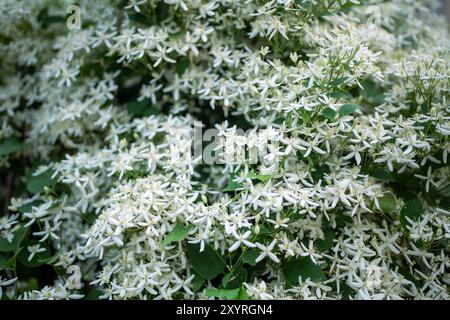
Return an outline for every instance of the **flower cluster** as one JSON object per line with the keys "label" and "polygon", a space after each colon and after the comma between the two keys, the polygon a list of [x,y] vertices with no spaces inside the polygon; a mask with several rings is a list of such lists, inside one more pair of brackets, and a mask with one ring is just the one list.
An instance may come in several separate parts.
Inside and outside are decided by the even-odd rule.
{"label": "flower cluster", "polygon": [[[6,1],[0,2],[0,171],[3,212],[0,217],[0,298],[15,299],[309,299],[449,299],[450,235],[450,168],[449,43],[445,19],[436,14],[437,0],[267,0],[138,0],[78,1],[80,29],[66,27],[68,0]],[[219,161],[208,162],[193,152],[201,142],[200,150],[208,150]],[[195,134],[201,122],[200,130],[215,129],[207,144]],[[70,272],[72,266],[80,267],[80,278]]]}

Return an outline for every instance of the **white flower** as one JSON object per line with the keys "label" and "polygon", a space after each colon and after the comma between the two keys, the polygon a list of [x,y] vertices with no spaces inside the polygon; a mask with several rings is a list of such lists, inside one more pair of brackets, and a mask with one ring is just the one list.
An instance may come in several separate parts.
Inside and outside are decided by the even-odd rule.
{"label": "white flower", "polygon": [[28,261],[31,261],[36,254],[42,252],[43,252],[47,249],[41,247],[40,244],[37,244],[29,246],[28,245],[27,249],[30,253],[30,255],[28,257]]}
{"label": "white flower", "polygon": [[437,188],[439,187],[438,184],[433,181],[431,176],[432,174],[432,168],[433,167],[429,166],[427,171],[427,175],[425,176],[417,174],[414,174],[415,177],[426,181],[425,186],[425,187],[426,192],[430,192],[429,191],[430,184]]}
{"label": "white flower", "polygon": [[0,278],[0,299],[1,299],[3,294],[3,290],[2,287],[5,286],[3,287],[9,286],[14,283],[17,279],[18,278],[12,278],[8,280],[6,279],[4,280],[1,275]]}
{"label": "white flower", "polygon": [[164,2],[171,5],[175,5],[175,8],[178,8],[179,6],[185,11],[189,10],[186,4],[183,0],[164,0]]}
{"label": "white flower", "polygon": [[303,243],[303,242],[300,243],[302,250],[300,254],[300,255],[304,257],[308,256],[315,264],[317,264],[317,260],[315,259],[320,259],[321,257],[321,255],[315,252],[315,250],[313,246],[313,241],[309,241],[309,244],[307,248]]}
{"label": "white flower", "polygon": [[251,241],[245,240],[253,233],[250,231],[246,231],[246,232],[242,234],[239,234],[234,230],[231,232],[237,241],[228,249],[230,253],[231,252],[235,251],[237,249],[243,244],[250,248],[256,247],[254,246],[256,245],[250,242]]}
{"label": "white flower", "polygon": [[147,0],[128,0],[128,5],[124,7],[126,8],[124,9],[131,9],[131,8],[137,12],[141,12],[140,11],[139,5],[143,4],[147,2]]}
{"label": "white flower", "polygon": [[266,257],[268,257],[276,263],[279,263],[280,261],[279,259],[272,251],[274,248],[277,241],[275,238],[268,246],[262,244],[258,242],[256,243],[256,247],[261,251],[260,255],[255,259],[255,263],[256,261],[257,263],[261,261]]}
{"label": "white flower", "polygon": [[[60,11],[59,1],[24,1],[4,0],[0,2],[0,49],[3,67],[0,76],[0,167],[5,168],[0,201],[11,210],[0,218],[0,237],[7,247],[24,236],[25,250],[31,262],[51,248],[56,252],[46,265],[66,268],[75,263],[87,273],[90,285],[100,288],[104,299],[204,299],[205,289],[217,286],[222,274],[206,282],[194,277],[199,267],[195,258],[214,252],[222,270],[237,270],[254,251],[263,269],[244,288],[253,299],[342,299],[344,283],[351,287],[349,299],[448,299],[448,251],[445,245],[450,236],[450,213],[447,208],[449,135],[449,93],[448,32],[444,20],[437,17],[432,1],[397,0],[361,2],[347,10],[341,6],[359,1],[285,0],[264,1],[134,0],[120,1],[125,13],[110,1],[83,1],[83,29],[71,32],[57,22],[45,27],[37,13]],[[82,296],[65,278],[58,277],[53,284],[28,291],[8,289],[8,299],[77,299]],[[310,262],[328,276],[328,281],[316,283],[302,276],[288,289],[281,259]],[[409,208],[383,197],[387,191],[396,199],[413,197],[422,204],[420,217],[409,217]],[[28,280],[19,278],[21,287],[29,287]],[[408,183],[411,177],[424,183]],[[16,280],[0,280],[2,286]]]}
{"label": "white flower", "polygon": [[267,221],[273,224],[275,229],[283,228],[287,228],[288,227],[287,223],[288,223],[290,219],[288,218],[282,218],[279,212],[277,212],[275,220],[269,219],[267,219]]}
{"label": "white flower", "polygon": [[250,285],[246,283],[244,283],[245,288],[246,287],[248,294],[256,299],[266,300],[270,300],[274,298],[271,294],[267,293],[267,287],[265,282],[262,280],[259,284],[255,285]]}

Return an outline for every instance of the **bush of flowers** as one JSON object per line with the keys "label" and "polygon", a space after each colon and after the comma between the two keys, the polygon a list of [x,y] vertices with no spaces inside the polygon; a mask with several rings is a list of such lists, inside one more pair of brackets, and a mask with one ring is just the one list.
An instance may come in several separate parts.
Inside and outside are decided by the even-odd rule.
{"label": "bush of flowers", "polygon": [[0,298],[5,299],[449,299],[450,188],[449,41],[446,20],[438,14],[440,2],[429,0],[124,0],[93,1],[39,0],[28,1],[4,0],[0,1],[0,169],[1,185],[0,246]]}

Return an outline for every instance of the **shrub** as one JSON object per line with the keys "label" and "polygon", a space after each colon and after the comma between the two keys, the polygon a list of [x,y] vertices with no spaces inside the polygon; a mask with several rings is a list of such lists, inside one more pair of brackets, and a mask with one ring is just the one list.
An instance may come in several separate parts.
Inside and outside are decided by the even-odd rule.
{"label": "shrub", "polygon": [[15,299],[107,298],[112,299],[341,299],[448,299],[450,219],[450,193],[448,155],[450,148],[448,33],[444,19],[436,14],[437,2],[426,0],[274,0],[270,1],[192,0],[79,1],[75,7],[65,0],[14,1],[4,0],[0,4],[0,157],[3,211],[0,228],[0,298]]}

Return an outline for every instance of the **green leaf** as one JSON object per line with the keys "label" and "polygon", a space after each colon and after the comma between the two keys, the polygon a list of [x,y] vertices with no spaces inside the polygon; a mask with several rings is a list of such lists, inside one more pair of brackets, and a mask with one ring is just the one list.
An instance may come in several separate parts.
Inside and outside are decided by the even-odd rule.
{"label": "green leaf", "polygon": [[1,239],[0,237],[0,252],[10,252],[14,251],[14,247],[7,239],[2,237]]}
{"label": "green leaf", "polygon": [[336,222],[339,227],[343,227],[349,224],[351,224],[353,223],[353,219],[351,217],[341,214],[335,216],[337,217],[335,218]]}
{"label": "green leaf", "polygon": [[288,217],[290,218],[290,223],[295,222],[301,219],[304,215],[300,213],[300,210],[296,210],[291,213],[290,213]]}
{"label": "green leaf", "polygon": [[4,156],[15,152],[23,148],[24,144],[16,138],[12,137],[5,140],[1,143],[0,144],[0,156]]}
{"label": "green leaf", "polygon": [[285,123],[287,128],[291,128],[292,126],[293,121],[292,112],[289,112],[287,116],[285,118],[284,124]]}
{"label": "green leaf", "polygon": [[131,115],[139,117],[145,117],[147,116],[159,114],[161,112],[157,108],[152,106],[148,99],[139,102],[138,101],[134,101],[127,104],[127,110]]}
{"label": "green leaf", "polygon": [[238,288],[229,290],[225,289],[206,289],[205,292],[205,296],[210,297],[216,297],[222,299],[232,300],[236,300],[239,298],[241,289],[240,287]]}
{"label": "green leaf", "polygon": [[250,300],[250,299],[244,287],[242,286],[241,288],[237,299],[240,300]]}
{"label": "green leaf", "polygon": [[231,273],[226,274],[222,279],[222,281],[221,281],[224,288],[226,288],[228,283],[229,283],[230,279],[233,275],[233,273],[229,272]]}
{"label": "green leaf", "polygon": [[225,289],[234,289],[240,287],[247,279],[248,273],[246,269],[244,268],[240,268],[234,272],[231,272],[226,275],[222,278],[222,284]]}
{"label": "green leaf", "polygon": [[18,211],[22,213],[31,212],[33,206],[38,206],[43,203],[40,201],[35,201],[25,204],[18,208]]}
{"label": "green leaf", "polygon": [[228,184],[223,190],[223,192],[229,192],[239,190],[237,189],[242,189],[243,187],[242,183],[238,183],[234,181],[236,174],[232,173],[234,174],[231,174],[229,180],[228,179]]}
{"label": "green leaf", "polygon": [[264,224],[260,226],[259,236],[273,236],[277,231],[277,229],[275,229],[273,224]]}
{"label": "green leaf", "polygon": [[165,237],[163,243],[165,246],[173,242],[181,241],[181,240],[185,239],[194,226],[190,224],[191,225],[185,226],[179,222],[177,222],[177,223],[173,230],[170,231]]}
{"label": "green leaf", "polygon": [[412,220],[418,220],[422,214],[423,212],[423,207],[421,201],[417,199],[413,199],[406,201],[405,205],[402,208],[400,212],[400,221],[403,226],[406,226],[407,222],[406,217],[407,217]]}
{"label": "green leaf", "polygon": [[5,261],[4,266],[5,269],[9,269],[14,271],[16,268],[16,262],[18,254],[24,249],[22,247],[18,247],[18,248],[14,250],[14,254]]}
{"label": "green leaf", "polygon": [[204,285],[205,279],[203,278],[197,274],[195,274],[195,276],[191,283],[192,283],[193,288],[192,288],[194,292],[196,292]]}
{"label": "green leaf", "polygon": [[382,169],[375,169],[371,171],[370,170],[369,175],[377,179],[390,182],[394,182],[395,181],[395,177],[389,172]]}
{"label": "green leaf", "polygon": [[4,269],[6,265],[7,260],[3,257],[1,255],[0,258],[0,271]]}
{"label": "green leaf", "polygon": [[315,264],[312,261],[309,257],[297,258],[299,259],[292,260],[285,264],[283,271],[286,279],[288,283],[293,284],[297,284],[298,282],[299,276],[301,276],[303,281],[310,277],[310,281],[319,282],[327,280],[327,278],[323,271]]}
{"label": "green leaf", "polygon": [[152,26],[151,21],[146,15],[141,13],[134,12],[131,14],[127,16],[134,22],[148,27]]}
{"label": "green leaf", "polygon": [[12,241],[10,242],[5,238],[0,238],[0,252],[12,252],[18,249],[24,238],[28,229],[27,227],[22,227],[17,230],[14,233]]}
{"label": "green leaf", "polygon": [[251,170],[248,175],[248,177],[252,179],[256,179],[262,182],[266,182],[268,180],[273,176],[271,175],[264,175],[256,174],[254,170]]}
{"label": "green leaf", "polygon": [[441,200],[439,204],[439,207],[445,210],[449,208],[450,208],[450,197],[445,197],[442,199]]}
{"label": "green leaf", "polygon": [[330,95],[330,96],[339,100],[340,99],[344,99],[348,100],[353,99],[353,97],[350,93],[343,91],[338,91],[340,90],[333,92]]}
{"label": "green leaf", "polygon": [[333,87],[336,87],[345,83],[345,81],[349,78],[345,77],[339,77],[335,79],[329,84]]}
{"label": "green leaf", "polygon": [[342,296],[343,300],[347,300],[354,296],[355,295],[355,291],[344,282],[341,282],[340,285],[340,295]]}
{"label": "green leaf", "polygon": [[195,272],[207,280],[211,280],[224,271],[225,267],[225,264],[223,260],[215,250],[209,245],[205,245],[204,251],[200,252],[200,245],[196,244],[187,244],[187,254],[192,267]]}
{"label": "green leaf", "polygon": [[89,292],[84,298],[84,300],[99,300],[99,298],[103,293],[103,292],[95,288],[92,288]]}
{"label": "green leaf", "polygon": [[16,266],[17,255],[15,255],[13,256],[6,261],[5,265],[5,269],[15,270]]}
{"label": "green leaf", "polygon": [[15,251],[16,250],[17,250],[21,244],[28,230],[28,227],[22,227],[20,228],[14,232],[14,236],[12,242]]}
{"label": "green leaf", "polygon": [[322,115],[327,119],[331,121],[334,121],[336,117],[336,112],[332,109],[327,107],[322,111]]}
{"label": "green leaf", "polygon": [[96,211],[91,211],[93,212],[88,212],[80,215],[83,220],[89,224],[91,224],[96,220],[97,216],[98,215],[94,212]]}
{"label": "green leaf", "polygon": [[382,88],[379,87],[376,83],[371,80],[367,80],[362,83],[363,88],[362,93],[362,97],[367,101],[370,103],[378,105],[384,102],[385,101],[385,97]]}
{"label": "green leaf", "polygon": [[243,254],[242,261],[252,266],[254,266],[257,264],[255,260],[259,255],[260,254],[258,249],[251,249],[249,250],[248,250]]}
{"label": "green leaf", "polygon": [[396,200],[394,196],[392,194],[388,193],[386,194],[385,194],[378,200],[380,208],[382,211],[387,213],[392,212],[395,210],[396,206]]}
{"label": "green leaf", "polygon": [[189,66],[190,64],[190,62],[188,58],[186,57],[184,57],[177,62],[175,70],[176,73],[181,76]]}
{"label": "green leaf", "polygon": [[421,180],[408,173],[404,173],[400,174],[396,173],[394,174],[395,178],[397,184],[398,183],[402,186],[401,190],[397,190],[401,193],[405,193],[408,190],[410,194],[415,194],[416,192],[417,185]]}
{"label": "green leaf", "polygon": [[318,250],[322,252],[327,251],[332,248],[333,244],[333,240],[335,239],[335,234],[333,230],[331,229],[325,229],[324,234],[325,238],[320,240],[316,240],[315,243],[316,246]]}
{"label": "green leaf", "polygon": [[408,280],[412,282],[417,286],[420,286],[420,281],[418,280],[413,276],[411,274],[408,269],[403,267],[399,267],[398,269],[398,273],[399,273],[405,277]]}
{"label": "green leaf", "polygon": [[351,114],[359,108],[360,107],[356,104],[345,104],[341,106],[339,110],[339,114],[341,117],[346,116]]}
{"label": "green leaf", "polygon": [[39,175],[35,176],[31,173],[27,176],[26,185],[27,190],[31,193],[39,193],[43,192],[45,187],[52,187],[56,182],[56,178],[52,178],[53,173],[49,171],[46,171]]}

